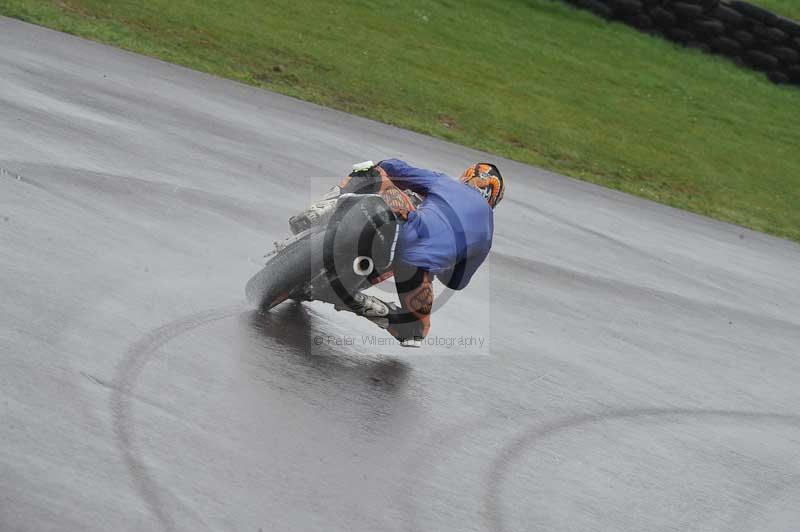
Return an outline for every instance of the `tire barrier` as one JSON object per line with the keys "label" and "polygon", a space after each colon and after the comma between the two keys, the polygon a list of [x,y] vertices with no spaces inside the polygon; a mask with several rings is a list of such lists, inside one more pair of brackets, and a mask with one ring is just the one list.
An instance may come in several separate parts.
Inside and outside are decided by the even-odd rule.
{"label": "tire barrier", "polygon": [[774,83],[800,85],[800,23],[780,16],[758,6],[740,0],[564,0],[569,3],[588,10],[604,18],[621,21],[644,32],[658,35],[687,47],[732,58],[736,64],[761,71]]}

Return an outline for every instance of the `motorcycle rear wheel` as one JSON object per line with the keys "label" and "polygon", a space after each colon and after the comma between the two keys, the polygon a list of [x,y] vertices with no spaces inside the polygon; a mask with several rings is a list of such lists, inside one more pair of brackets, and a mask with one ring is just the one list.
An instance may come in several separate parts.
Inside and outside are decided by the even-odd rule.
{"label": "motorcycle rear wheel", "polygon": [[252,303],[256,304],[261,311],[267,311],[289,298],[304,299],[308,283],[323,270],[323,244],[325,236],[324,227],[315,227],[297,235],[295,239],[269,259],[265,266],[248,281],[245,290],[247,299]]}

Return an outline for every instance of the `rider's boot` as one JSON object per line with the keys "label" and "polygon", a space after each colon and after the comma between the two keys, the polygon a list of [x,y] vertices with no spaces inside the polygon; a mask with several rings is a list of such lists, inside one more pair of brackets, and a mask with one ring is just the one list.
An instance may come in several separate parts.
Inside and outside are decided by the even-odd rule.
{"label": "rider's boot", "polygon": [[354,296],[350,306],[345,306],[339,304],[335,305],[336,310],[346,310],[368,319],[383,329],[387,329],[389,325],[389,315],[393,308],[397,308],[394,303],[387,303],[376,297],[358,291]]}
{"label": "rider's boot", "polygon": [[[288,219],[291,232],[295,235],[312,227],[326,224],[334,212],[337,200],[343,191],[342,187],[347,187],[348,192],[364,193],[364,185],[360,182],[371,176],[375,165],[372,161],[366,161],[354,165],[351,173],[338,185],[330,189],[325,195],[302,212]],[[362,178],[359,180],[354,181],[353,178]]]}
{"label": "rider's boot", "polygon": [[302,212],[294,216],[289,219],[289,226],[293,236],[305,230],[318,225],[324,225],[330,218],[334,212],[337,200],[341,193],[341,188],[337,185],[328,191],[325,195]]}
{"label": "rider's boot", "polygon": [[353,297],[353,301],[349,306],[335,305],[336,310],[346,310],[368,319],[383,329],[386,329],[393,334],[403,347],[421,347],[423,336],[413,336],[409,338],[403,338],[398,336],[390,329],[392,313],[396,316],[402,313],[402,309],[392,302],[385,302],[374,296],[368,295],[358,291]]}

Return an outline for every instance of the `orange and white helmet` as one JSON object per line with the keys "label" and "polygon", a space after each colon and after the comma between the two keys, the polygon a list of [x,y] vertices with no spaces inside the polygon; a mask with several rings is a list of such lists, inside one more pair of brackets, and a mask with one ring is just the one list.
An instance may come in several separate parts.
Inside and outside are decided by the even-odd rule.
{"label": "orange and white helmet", "polygon": [[503,178],[495,165],[488,163],[476,163],[467,168],[461,177],[461,182],[477,189],[483,194],[484,198],[493,210],[499,204],[503,197],[504,193],[504,185]]}

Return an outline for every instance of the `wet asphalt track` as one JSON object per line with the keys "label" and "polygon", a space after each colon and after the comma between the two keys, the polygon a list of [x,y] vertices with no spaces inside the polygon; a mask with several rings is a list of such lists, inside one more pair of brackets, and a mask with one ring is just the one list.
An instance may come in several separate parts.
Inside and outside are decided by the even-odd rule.
{"label": "wet asphalt track", "polygon": [[796,530],[800,524],[800,246],[505,161],[499,163],[510,181],[507,199],[497,214],[497,238],[490,263],[470,289],[445,301],[433,318],[435,344],[418,351],[370,344],[386,337],[377,329],[320,304],[284,305],[262,318],[243,302],[243,287],[272,241],[286,235],[285,219],[355,161],[396,156],[453,173],[483,156],[467,149],[6,19],[0,23],[0,531],[214,530],[251,531],[541,531]]}

